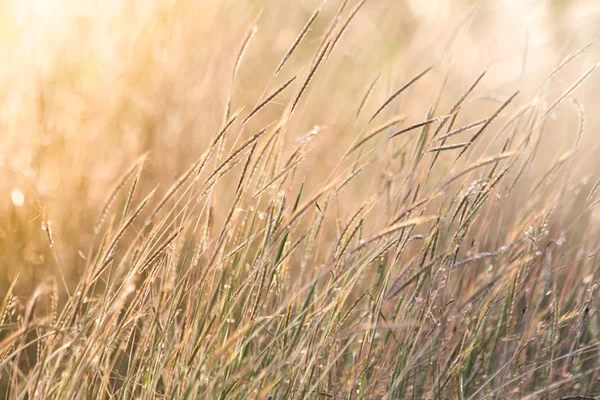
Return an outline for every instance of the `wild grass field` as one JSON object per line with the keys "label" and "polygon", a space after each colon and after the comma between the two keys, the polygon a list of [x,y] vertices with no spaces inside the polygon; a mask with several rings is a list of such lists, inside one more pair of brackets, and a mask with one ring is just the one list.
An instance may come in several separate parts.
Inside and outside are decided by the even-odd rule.
{"label": "wild grass field", "polygon": [[588,399],[600,397],[600,255],[600,71],[600,6],[596,1],[240,0],[34,0],[19,2],[0,3],[0,395],[4,399]]}

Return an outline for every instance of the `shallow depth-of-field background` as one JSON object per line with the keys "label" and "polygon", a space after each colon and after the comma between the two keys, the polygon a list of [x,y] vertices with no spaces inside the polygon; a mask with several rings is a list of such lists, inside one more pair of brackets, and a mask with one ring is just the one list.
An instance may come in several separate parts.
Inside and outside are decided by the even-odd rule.
{"label": "shallow depth-of-field background", "polygon": [[271,398],[399,399],[553,398],[600,395],[600,329],[599,308],[600,190],[600,95],[600,5],[595,1],[223,0],[55,1],[0,2],[0,393],[5,399],[63,398]]}

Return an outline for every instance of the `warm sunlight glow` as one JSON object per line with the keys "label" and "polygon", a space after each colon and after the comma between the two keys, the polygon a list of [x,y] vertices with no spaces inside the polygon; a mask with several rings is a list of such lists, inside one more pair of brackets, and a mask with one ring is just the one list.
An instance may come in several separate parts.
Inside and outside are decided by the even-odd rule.
{"label": "warm sunlight glow", "polygon": [[0,399],[258,399],[262,400],[355,399],[600,399],[600,0],[0,0]]}

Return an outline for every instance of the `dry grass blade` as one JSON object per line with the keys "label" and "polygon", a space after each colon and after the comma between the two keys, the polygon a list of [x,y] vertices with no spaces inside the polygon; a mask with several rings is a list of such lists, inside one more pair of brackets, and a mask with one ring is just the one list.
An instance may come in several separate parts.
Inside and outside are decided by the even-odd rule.
{"label": "dry grass blade", "polygon": [[394,99],[411,86],[431,70],[438,64],[434,64],[423,71],[416,76],[399,89],[386,100],[383,104],[373,115],[370,119],[370,122],[374,120]]}
{"label": "dry grass blade", "polygon": [[402,134],[422,127],[426,126],[435,122],[437,122],[446,117],[435,117],[437,118],[432,118],[428,120],[415,124],[396,132],[390,136],[389,136],[388,140],[396,137]]}
{"label": "dry grass blade", "polygon": [[252,38],[257,32],[257,27],[254,22],[251,27],[248,31],[245,36],[237,56],[235,65],[232,73],[229,91],[228,94],[225,111],[224,120],[225,121],[229,120],[230,116],[231,105],[233,93],[233,89],[235,81],[235,79],[243,58],[246,52]]}
{"label": "dry grass blade", "polygon": [[302,158],[298,158],[291,163],[287,166],[267,183],[256,192],[252,197],[252,199],[253,199],[260,195],[272,185],[283,177],[295,168],[302,160]]}
{"label": "dry grass blade", "polygon": [[348,149],[347,155],[353,152],[378,134],[398,123],[403,122],[408,117],[404,114],[399,114],[381,125],[375,128],[370,131],[356,144],[349,150]]}
{"label": "dry grass blade", "polygon": [[462,95],[459,99],[453,106],[450,111],[449,114],[454,114],[458,112],[467,98],[472,92],[475,88],[480,82],[486,74],[486,71],[485,71],[481,73],[471,85]]}
{"label": "dry grass blade", "polygon": [[299,91],[295,97],[292,103],[289,114],[291,114],[295,109],[302,95],[306,89],[308,85],[312,79],[316,71],[321,64],[325,57],[326,52],[329,46],[328,42],[324,47],[317,59],[317,60],[309,72]]}
{"label": "dry grass blade", "polygon": [[334,38],[330,47],[329,48],[329,53],[331,53],[340,39],[343,34],[360,9],[362,8],[367,1],[368,0],[361,0],[352,10],[349,15],[344,24],[343,24],[335,38]]}
{"label": "dry grass blade", "polygon": [[94,232],[98,234],[108,214],[118,195],[127,182],[131,176],[145,161],[149,153],[145,153],[126,171],[118,181],[118,182],[110,193],[106,202],[102,210],[94,228]]}
{"label": "dry grass blade", "polygon": [[543,121],[545,117],[552,112],[554,108],[558,105],[566,98],[586,80],[592,73],[596,69],[597,63],[589,69],[558,98],[551,106],[546,109],[539,119]]}
{"label": "dry grass blade", "polygon": [[483,159],[475,163],[468,167],[464,170],[452,177],[447,180],[446,181],[443,186],[444,188],[448,186],[453,182],[459,178],[477,169],[504,159],[514,156],[518,154],[517,152],[506,152],[495,156]]}
{"label": "dry grass blade", "polygon": [[381,73],[377,75],[377,76],[373,81],[369,87],[367,91],[363,97],[358,108],[355,116],[355,120],[357,120],[367,101],[374,89],[377,83],[381,77]]}
{"label": "dry grass blade", "polygon": [[9,307],[9,303],[13,295],[14,289],[18,279],[19,275],[17,275],[12,281],[5,295],[1,306],[0,307],[0,326],[4,325],[8,316],[10,312]]}
{"label": "dry grass blade", "polygon": [[282,231],[288,228],[299,218],[303,215],[306,210],[310,207],[324,194],[336,186],[337,182],[335,179],[328,184],[323,187],[319,190],[308,200],[296,209],[296,211],[288,217],[288,218],[282,225],[281,229]]}
{"label": "dry grass blade", "polygon": [[442,146],[435,147],[428,150],[426,151],[431,152],[439,152],[461,148],[465,147],[469,145],[469,141],[464,143],[460,143]]}
{"label": "dry grass blade", "polygon": [[105,259],[111,257],[114,249],[115,249],[125,232],[131,224],[139,215],[148,203],[153,196],[157,189],[154,189],[144,198],[138,207],[134,210],[129,218],[122,224],[121,228],[117,232],[112,240],[108,246],[105,255]]}
{"label": "dry grass blade", "polygon": [[410,219],[400,222],[394,224],[384,229],[376,234],[368,240],[360,244],[354,251],[355,252],[363,248],[369,244],[393,233],[405,228],[423,224],[437,219],[440,217],[436,215],[429,215],[431,216],[418,217]]}
{"label": "dry grass blade", "polygon": [[141,266],[138,270],[138,272],[145,271],[147,267],[151,265],[162,253],[181,233],[185,228],[185,226],[181,226],[175,230],[161,245],[158,249],[153,252]]}
{"label": "dry grass blade", "polygon": [[[323,50],[325,45],[330,41],[331,36],[341,19],[342,13],[344,12],[350,1],[351,0],[342,0],[342,1],[335,14],[325,33],[322,37],[318,50],[318,51]],[[323,0],[326,1],[328,0]]]}
{"label": "dry grass blade", "polygon": [[458,155],[457,159],[459,159],[475,141],[498,116],[514,99],[519,93],[518,90],[502,104],[491,117],[489,117],[480,129],[473,135],[469,141],[469,145],[464,148]]}
{"label": "dry grass blade", "polygon": [[143,168],[144,164],[142,161],[138,167],[136,175],[135,175],[123,208],[121,222],[125,221],[135,194],[141,175]]}
{"label": "dry grass blade", "polygon": [[318,15],[320,11],[320,6],[312,15],[304,26],[302,30],[288,50],[287,50],[282,59],[278,65],[273,76],[277,76],[285,64],[288,59],[302,40],[315,20]]}
{"label": "dry grass blade", "polygon": [[237,118],[240,111],[238,111],[225,123],[223,127],[212,141],[208,148],[197,161],[188,168],[171,187],[170,187],[146,220],[145,224],[146,226],[150,225],[155,217],[168,201],[183,185],[192,175],[198,176],[205,165],[208,159],[214,151],[217,144],[221,139],[229,128]]}
{"label": "dry grass blade", "polygon": [[454,130],[442,136],[437,139],[439,141],[445,140],[450,137],[454,136],[471,129],[475,127],[479,126],[485,123],[489,120],[489,118],[485,118],[472,123],[466,125],[460,128]]}
{"label": "dry grass blade", "polygon": [[211,174],[205,181],[207,183],[209,182],[216,176],[236,157],[247,148],[260,138],[267,130],[267,128],[264,128],[248,139],[232,152]]}
{"label": "dry grass blade", "polygon": [[588,50],[592,45],[592,43],[590,43],[578,50],[561,62],[558,67],[556,67],[546,79],[539,85],[538,90],[555,77],[558,72],[559,72],[572,61],[579,56]]}
{"label": "dry grass blade", "polygon": [[413,211],[418,208],[432,200],[436,199],[442,195],[442,191],[438,191],[438,192],[415,203],[412,206],[405,210],[399,212],[392,218],[390,223],[388,223],[388,227],[398,222],[399,220]]}
{"label": "dry grass blade", "polygon": [[[462,95],[456,103],[453,106],[450,111],[450,117],[444,118],[434,133],[433,138],[437,137],[437,136],[441,131],[448,121],[450,121],[447,129],[447,133],[454,125],[456,121],[458,113],[463,105],[467,98],[483,78],[486,73],[485,71],[478,76],[478,77],[471,85]],[[436,152],[433,157],[430,164],[429,170],[432,170],[439,157],[439,153]],[[443,147],[446,139],[442,139],[441,144]]]}
{"label": "dry grass blade", "polygon": [[286,81],[286,82],[276,89],[254,108],[242,122],[241,124],[244,124],[253,116],[278,95],[292,83],[296,78],[296,76],[294,76]]}

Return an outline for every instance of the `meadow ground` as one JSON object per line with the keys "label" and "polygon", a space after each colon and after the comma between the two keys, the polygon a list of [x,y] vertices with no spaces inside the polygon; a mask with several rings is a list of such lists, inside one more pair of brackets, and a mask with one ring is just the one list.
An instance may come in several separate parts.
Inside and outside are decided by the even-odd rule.
{"label": "meadow ground", "polygon": [[401,399],[551,399],[600,397],[600,323],[598,311],[600,229],[599,108],[600,6],[594,1],[563,1],[221,0],[37,1],[0,3],[0,395],[5,399]]}

